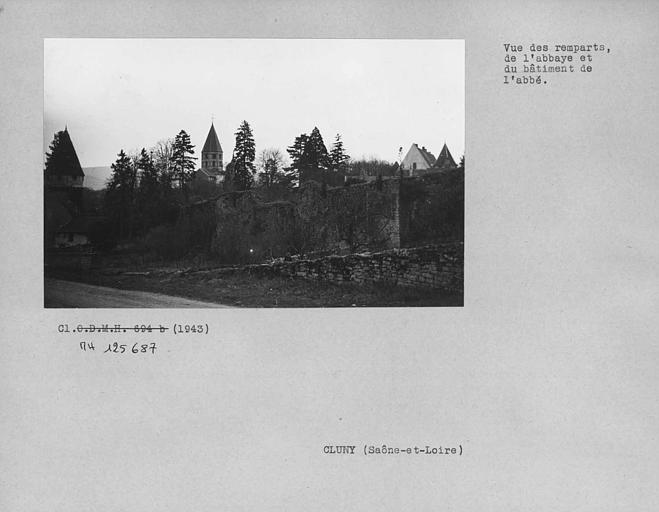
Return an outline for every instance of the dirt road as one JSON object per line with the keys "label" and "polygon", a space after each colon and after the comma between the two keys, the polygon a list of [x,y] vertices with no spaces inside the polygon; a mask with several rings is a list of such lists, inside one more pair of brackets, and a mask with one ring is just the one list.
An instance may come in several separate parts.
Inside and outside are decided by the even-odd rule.
{"label": "dirt road", "polygon": [[50,308],[226,308],[230,306],[167,295],[147,292],[123,290],[68,281],[45,278],[45,307]]}

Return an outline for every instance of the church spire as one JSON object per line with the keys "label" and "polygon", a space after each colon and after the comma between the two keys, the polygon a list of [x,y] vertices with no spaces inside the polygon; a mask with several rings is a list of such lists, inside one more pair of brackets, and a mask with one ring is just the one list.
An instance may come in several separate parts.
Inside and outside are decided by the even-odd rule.
{"label": "church spire", "polygon": [[442,169],[451,168],[455,168],[457,166],[447,146],[445,141],[443,147],[439,154],[435,163],[434,167]]}
{"label": "church spire", "polygon": [[215,130],[213,122],[212,123],[208,135],[202,150],[202,153],[207,152],[223,152],[218,138]]}
{"label": "church spire", "polygon": [[211,126],[201,153],[201,169],[207,176],[213,176],[215,180],[219,174],[223,172],[223,151],[214,127],[214,117],[212,115]]}

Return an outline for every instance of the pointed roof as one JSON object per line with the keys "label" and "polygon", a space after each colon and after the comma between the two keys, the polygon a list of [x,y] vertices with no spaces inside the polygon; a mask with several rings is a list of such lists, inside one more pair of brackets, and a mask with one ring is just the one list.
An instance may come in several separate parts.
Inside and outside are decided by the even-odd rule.
{"label": "pointed roof", "polygon": [[73,145],[67,127],[64,131],[60,131],[55,134],[54,147],[51,148],[52,153],[47,153],[46,171],[48,175],[71,176],[85,176]]}
{"label": "pointed roof", "polygon": [[417,152],[426,163],[428,167],[432,167],[435,162],[435,156],[424,147],[419,147],[417,143],[413,143],[407,153],[403,161],[404,163],[411,155],[415,155],[413,154]]}
{"label": "pointed roof", "polygon": [[213,123],[212,123],[206,140],[201,153],[210,152],[222,152],[222,149],[214,127]]}
{"label": "pointed roof", "polygon": [[445,142],[444,145],[438,156],[434,166],[436,168],[444,169],[445,168],[453,168],[457,167],[457,166]]}
{"label": "pointed roof", "polygon": [[419,148],[417,145],[417,148],[423,157],[426,161],[429,167],[431,167],[435,164],[436,160],[433,154],[424,147]]}

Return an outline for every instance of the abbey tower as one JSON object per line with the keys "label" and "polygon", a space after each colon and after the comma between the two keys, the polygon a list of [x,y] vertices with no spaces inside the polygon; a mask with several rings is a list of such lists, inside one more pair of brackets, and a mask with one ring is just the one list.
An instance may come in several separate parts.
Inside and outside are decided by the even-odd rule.
{"label": "abbey tower", "polygon": [[223,180],[224,176],[223,157],[223,152],[213,124],[212,123],[201,153],[201,173],[211,181],[219,182]]}

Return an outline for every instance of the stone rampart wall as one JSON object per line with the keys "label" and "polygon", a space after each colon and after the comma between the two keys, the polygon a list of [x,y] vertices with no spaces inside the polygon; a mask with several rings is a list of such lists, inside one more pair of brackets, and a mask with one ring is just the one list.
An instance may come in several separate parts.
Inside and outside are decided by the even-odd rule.
{"label": "stone rampart wall", "polygon": [[414,248],[392,250],[369,254],[352,254],[344,256],[330,256],[314,259],[302,259],[290,261],[279,260],[269,264],[251,265],[245,268],[249,272],[261,275],[278,275],[341,283],[345,282],[364,283],[389,283],[394,285],[438,288],[458,292],[463,292],[463,244],[455,242]]}

